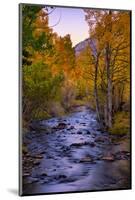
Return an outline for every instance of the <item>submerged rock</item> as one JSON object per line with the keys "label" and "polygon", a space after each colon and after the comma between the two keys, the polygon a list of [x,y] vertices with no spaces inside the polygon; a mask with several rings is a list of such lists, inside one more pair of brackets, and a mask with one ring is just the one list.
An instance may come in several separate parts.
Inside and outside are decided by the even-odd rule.
{"label": "submerged rock", "polygon": [[93,158],[89,156],[83,158],[78,162],[82,163],[87,162],[93,162]]}

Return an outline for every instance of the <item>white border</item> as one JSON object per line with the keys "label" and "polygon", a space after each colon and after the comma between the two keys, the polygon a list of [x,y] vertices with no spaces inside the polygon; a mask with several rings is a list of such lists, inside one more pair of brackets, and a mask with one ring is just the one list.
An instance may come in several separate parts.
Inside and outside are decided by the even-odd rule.
{"label": "white border", "polygon": [[[111,0],[113,1],[105,0],[71,0],[35,0],[17,1],[19,0],[9,1],[5,0],[1,2],[0,17],[0,70],[0,131],[1,135],[0,142],[0,193],[1,199],[7,199],[14,200],[19,198],[16,193],[18,186],[18,3],[38,3],[45,4],[77,6],[105,8],[129,9],[133,9],[132,27],[133,33],[132,37],[133,41],[132,43],[135,44],[135,0]],[[57,200],[66,199],[64,200],[73,199],[87,199],[91,198],[94,199],[107,200],[120,199],[125,200],[130,199],[132,200],[135,192],[135,183],[134,179],[135,175],[133,167],[133,190],[122,191],[100,192],[96,192],[69,194],[51,195],[47,196],[39,196],[29,197],[30,200],[36,198],[40,199],[47,198],[47,200],[53,199]],[[132,50],[132,88],[133,86],[132,96],[133,106],[132,104],[133,126],[133,134],[132,138],[133,156],[132,154],[133,162],[133,166],[135,165],[135,143],[134,131],[135,129],[135,97],[134,93],[135,87],[135,64],[134,45],[133,44]]]}

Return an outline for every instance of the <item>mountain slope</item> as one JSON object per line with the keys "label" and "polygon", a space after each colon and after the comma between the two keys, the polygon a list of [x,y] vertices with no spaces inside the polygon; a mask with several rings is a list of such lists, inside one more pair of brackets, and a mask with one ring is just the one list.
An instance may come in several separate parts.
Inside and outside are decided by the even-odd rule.
{"label": "mountain slope", "polygon": [[84,41],[82,41],[76,45],[75,44],[74,50],[75,48],[75,55],[78,56],[87,46],[91,46],[90,47],[92,51],[94,56],[96,56],[96,41],[90,38],[85,39]]}

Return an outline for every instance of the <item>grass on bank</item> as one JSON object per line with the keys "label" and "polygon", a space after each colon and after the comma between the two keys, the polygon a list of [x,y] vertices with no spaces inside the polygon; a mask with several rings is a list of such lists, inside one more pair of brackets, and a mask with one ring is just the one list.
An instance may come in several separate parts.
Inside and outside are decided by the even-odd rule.
{"label": "grass on bank", "polygon": [[113,126],[109,131],[111,134],[124,135],[129,133],[130,131],[130,112],[127,112],[124,111],[116,113],[114,117],[114,121]]}

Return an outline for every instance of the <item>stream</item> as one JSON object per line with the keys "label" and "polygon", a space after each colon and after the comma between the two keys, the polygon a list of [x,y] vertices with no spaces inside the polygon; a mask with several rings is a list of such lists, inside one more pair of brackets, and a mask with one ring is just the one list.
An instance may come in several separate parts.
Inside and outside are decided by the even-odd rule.
{"label": "stream", "polygon": [[83,191],[91,191],[115,189],[130,189],[130,140],[129,136],[125,136],[121,137],[113,136],[108,133],[101,130],[96,118],[95,112],[85,106],[79,106],[74,109],[74,112],[66,116],[33,122],[31,131],[23,136],[23,143],[27,146],[28,150],[23,156],[23,195],[32,194],[53,193]]}

